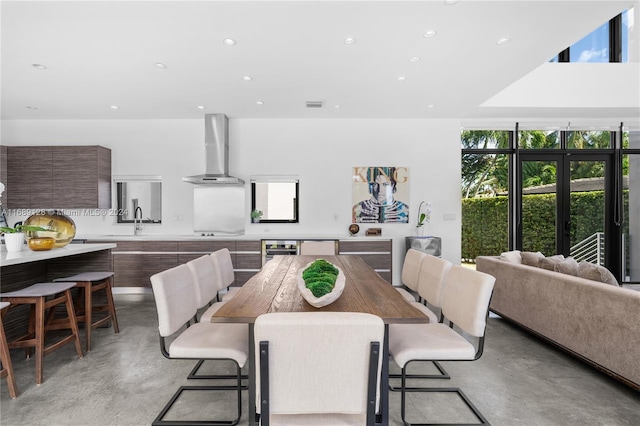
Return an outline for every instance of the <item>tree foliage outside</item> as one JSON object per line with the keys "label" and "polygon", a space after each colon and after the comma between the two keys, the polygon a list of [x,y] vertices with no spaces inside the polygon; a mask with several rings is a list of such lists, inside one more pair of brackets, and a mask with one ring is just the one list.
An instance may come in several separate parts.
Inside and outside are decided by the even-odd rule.
{"label": "tree foliage outside", "polygon": [[[508,193],[508,182],[509,154],[490,154],[486,153],[466,153],[462,155],[462,198],[491,197]],[[509,132],[493,130],[464,130],[461,135],[461,147],[466,150],[509,149]],[[605,149],[611,147],[611,131],[567,131],[567,149]],[[524,162],[523,167],[523,188],[545,185],[555,183],[557,179],[557,171],[554,162]],[[560,148],[560,131],[527,131],[519,131],[518,142],[520,149],[547,149],[551,150]],[[604,176],[604,163],[595,161],[572,162],[571,179],[600,177]],[[627,156],[623,160],[623,174],[628,175],[629,164]],[[622,146],[628,146],[628,134],[624,133]]]}

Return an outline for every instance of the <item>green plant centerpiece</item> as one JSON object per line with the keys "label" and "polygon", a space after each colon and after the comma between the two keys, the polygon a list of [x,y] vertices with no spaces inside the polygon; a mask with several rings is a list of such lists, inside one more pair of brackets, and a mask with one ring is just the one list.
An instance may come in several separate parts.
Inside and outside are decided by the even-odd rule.
{"label": "green plant centerpiece", "polygon": [[333,264],[323,259],[318,259],[305,269],[302,276],[305,282],[305,286],[310,290],[315,297],[319,298],[329,293],[333,290],[339,271]]}
{"label": "green plant centerpiece", "polygon": [[325,306],[333,302],[339,298],[343,291],[345,286],[345,277],[340,268],[323,259],[316,259],[298,272],[298,287],[304,299],[311,305],[317,308]]}

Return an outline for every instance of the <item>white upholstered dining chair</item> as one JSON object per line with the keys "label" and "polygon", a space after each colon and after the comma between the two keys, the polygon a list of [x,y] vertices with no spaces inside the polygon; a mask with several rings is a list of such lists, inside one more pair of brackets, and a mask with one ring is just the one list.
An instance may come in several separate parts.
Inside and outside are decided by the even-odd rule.
{"label": "white upholstered dining chair", "polygon": [[235,295],[240,289],[240,287],[232,287],[231,285],[235,280],[235,275],[233,263],[230,251],[226,248],[224,248],[214,252],[210,255],[214,265],[214,267],[218,275],[219,291],[227,291],[221,296],[221,301],[227,301]]}
{"label": "white upholstered dining chair", "polygon": [[[452,263],[444,259],[427,254],[425,254],[420,266],[418,281],[418,292],[421,302],[412,302],[411,304],[424,313],[429,319],[429,323],[437,323],[443,321],[442,306],[442,292],[446,277],[453,265]],[[436,374],[412,374],[406,373],[406,379],[450,379],[450,376],[438,361],[431,361],[440,373]],[[390,385],[390,390],[395,391],[401,391],[399,387]],[[401,374],[390,374],[390,378],[401,378]],[[394,326],[396,330],[404,326],[399,324]],[[431,309],[436,309],[436,313]]]}
{"label": "white upholstered dining chair", "polygon": [[332,240],[330,241],[302,241],[300,245],[300,255],[336,255],[336,242]]}
{"label": "white upholstered dining chair", "polygon": [[219,282],[220,278],[215,268],[210,255],[204,255],[186,263],[192,275],[194,281],[196,294],[196,302],[198,310],[208,306],[208,308],[200,315],[199,322],[210,322],[211,316],[222,306],[222,302],[217,302],[218,292],[220,286]]}
{"label": "white upholstered dining chair", "polygon": [[[181,386],[153,421],[153,425],[182,425],[225,424],[234,425],[238,423],[242,413],[242,400],[241,396],[242,386],[241,369],[248,359],[248,329],[246,324],[225,324],[206,322],[190,323],[197,311],[197,298],[192,274],[187,265],[183,264],[154,275],[150,278],[152,285],[158,316],[158,326],[162,355],[169,359],[224,360],[234,362],[236,369],[236,386]],[[194,420],[190,421],[162,420],[184,391],[222,391],[231,389],[237,391],[237,417],[232,420],[210,421]],[[170,338],[174,338],[168,345],[167,340]]]}
{"label": "white upholstered dining chair", "polygon": [[310,425],[374,425],[377,406],[384,326],[380,317],[364,313],[326,312],[265,313],[255,320],[255,335],[258,397],[256,409],[260,414],[261,425],[293,426]]}
{"label": "white upholstered dining chair", "polygon": [[410,249],[406,252],[401,273],[401,279],[403,287],[396,287],[396,289],[403,297],[403,298],[409,302],[416,302],[415,294],[418,294],[419,277],[421,264],[424,258],[427,254],[414,249]]}
{"label": "white upholstered dining chair", "polygon": [[442,322],[443,318],[441,306],[442,304],[442,292],[447,275],[454,264],[444,259],[427,254],[425,254],[420,266],[418,281],[418,294],[421,301],[414,304],[429,317],[431,323]]}
{"label": "white upholstered dining chair", "polygon": [[[186,263],[191,273],[194,283],[196,298],[196,304],[198,311],[206,307],[208,308],[200,314],[200,318],[194,318],[196,322],[202,322],[209,323],[213,314],[223,306],[227,302],[218,302],[217,298],[219,286],[219,277],[215,269],[212,261],[210,255],[204,255]],[[199,360],[187,377],[189,379],[233,379],[235,376],[214,374],[198,374],[199,369],[203,364],[205,360]]]}
{"label": "white upholstered dining chair", "polygon": [[[442,312],[445,319],[443,323],[436,323],[409,325],[389,325],[389,353],[397,365],[402,369],[401,380],[401,417],[404,424],[411,425],[406,419],[406,392],[456,392],[477,417],[481,424],[489,424],[486,419],[459,388],[444,388],[406,387],[406,372],[408,364],[414,361],[471,361],[479,359],[483,352],[488,309],[495,280],[493,276],[460,266],[454,265],[447,274],[442,292]],[[430,423],[419,423],[425,425]]]}

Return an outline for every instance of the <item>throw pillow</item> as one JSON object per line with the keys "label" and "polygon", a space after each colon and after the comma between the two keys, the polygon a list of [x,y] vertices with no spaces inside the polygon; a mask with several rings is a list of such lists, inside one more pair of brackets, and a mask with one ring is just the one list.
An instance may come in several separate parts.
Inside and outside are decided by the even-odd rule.
{"label": "throw pillow", "polygon": [[573,257],[568,257],[563,261],[554,265],[553,271],[566,274],[576,276],[578,272],[578,263]]}
{"label": "throw pillow", "polygon": [[500,256],[501,259],[504,260],[514,263],[520,264],[522,263],[521,252],[518,250],[513,250],[515,251],[510,251],[501,253]]}
{"label": "throw pillow", "polygon": [[540,260],[545,257],[544,256],[541,252],[523,252],[525,251],[521,252],[522,264],[538,267]]}
{"label": "throw pillow", "polygon": [[547,257],[543,257],[539,262],[539,267],[545,269],[552,271],[554,271],[554,269],[555,265],[564,261],[564,256],[561,254],[557,255]]}
{"label": "throw pillow", "polygon": [[619,286],[619,284],[611,272],[607,269],[599,265],[594,264],[585,261],[581,261],[578,266],[578,271],[577,276],[579,277],[596,281],[612,285]]}

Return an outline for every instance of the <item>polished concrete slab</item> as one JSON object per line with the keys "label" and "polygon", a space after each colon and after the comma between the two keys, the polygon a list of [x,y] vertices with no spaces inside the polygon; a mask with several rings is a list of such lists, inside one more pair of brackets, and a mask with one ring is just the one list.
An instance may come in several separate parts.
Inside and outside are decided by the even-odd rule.
{"label": "polished concrete slab", "polygon": [[[0,395],[0,424],[4,426],[123,425],[149,425],[180,385],[201,384],[186,378],[196,362],[167,360],[160,354],[157,330],[157,318],[152,297],[148,295],[116,295],[116,302],[121,332],[116,336],[111,328],[95,329],[92,341],[93,350],[81,359],[77,359],[72,344],[53,352],[44,359],[44,384],[36,387],[34,361],[22,359],[22,351],[11,351],[19,393],[18,399],[11,400],[3,379]],[[485,352],[480,360],[473,362],[446,362],[442,364],[452,376],[452,380],[431,380],[429,385],[460,387],[494,426],[532,425],[640,425],[640,394],[579,361],[525,333],[501,319],[493,317],[489,321]],[[414,421],[476,421],[458,399],[440,395],[412,394],[409,400],[408,419]],[[188,393],[169,414],[169,418],[193,419],[200,415],[225,418],[234,416],[235,402],[233,393],[216,392],[204,394]],[[391,425],[400,426],[399,394],[391,393]],[[243,415],[240,425],[247,425],[247,394],[243,392]],[[432,371],[431,364],[419,364],[417,370]],[[215,364],[205,363],[203,372],[219,368]]]}

